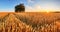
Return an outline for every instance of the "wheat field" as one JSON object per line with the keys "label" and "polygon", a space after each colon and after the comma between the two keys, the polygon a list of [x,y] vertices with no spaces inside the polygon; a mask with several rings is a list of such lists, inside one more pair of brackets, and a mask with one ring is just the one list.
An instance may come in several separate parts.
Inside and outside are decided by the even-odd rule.
{"label": "wheat field", "polygon": [[37,12],[39,13],[35,12],[27,12],[25,13],[0,13],[0,32],[60,32],[60,13],[41,13]]}

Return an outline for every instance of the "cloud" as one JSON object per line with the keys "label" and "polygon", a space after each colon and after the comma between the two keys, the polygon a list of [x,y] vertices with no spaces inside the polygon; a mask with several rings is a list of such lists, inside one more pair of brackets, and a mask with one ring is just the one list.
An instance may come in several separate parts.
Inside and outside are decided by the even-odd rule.
{"label": "cloud", "polygon": [[33,11],[33,7],[29,6],[26,6],[26,12],[32,12]]}
{"label": "cloud", "polygon": [[37,4],[33,6],[26,6],[26,12],[40,12],[41,8],[39,4],[38,6]]}
{"label": "cloud", "polygon": [[42,9],[41,8],[41,6],[37,4],[33,6],[35,7],[34,8],[38,10]]}
{"label": "cloud", "polygon": [[34,1],[32,0],[27,0],[29,4],[30,3],[34,3]]}
{"label": "cloud", "polygon": [[[57,5],[57,3],[55,3],[54,1],[42,1],[43,2],[35,1],[35,0],[28,0],[28,2],[29,4],[33,4],[31,6],[29,5],[26,7],[26,11],[28,11],[29,12],[30,11],[30,12],[41,12],[42,11],[46,12],[46,11],[60,11],[60,6]],[[59,3],[58,4],[59,4]]]}

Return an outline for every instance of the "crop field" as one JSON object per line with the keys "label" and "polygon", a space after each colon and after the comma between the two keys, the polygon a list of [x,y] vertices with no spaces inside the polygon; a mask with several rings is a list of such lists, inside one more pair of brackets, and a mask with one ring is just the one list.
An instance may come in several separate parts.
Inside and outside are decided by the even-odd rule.
{"label": "crop field", "polygon": [[0,32],[60,32],[60,13],[46,13],[34,12],[26,12],[24,13],[0,13]]}

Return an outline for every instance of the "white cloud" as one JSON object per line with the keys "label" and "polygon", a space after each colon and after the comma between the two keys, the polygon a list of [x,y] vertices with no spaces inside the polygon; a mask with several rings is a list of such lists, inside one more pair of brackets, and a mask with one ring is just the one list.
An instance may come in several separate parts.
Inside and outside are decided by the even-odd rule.
{"label": "white cloud", "polygon": [[[26,7],[26,11],[31,12],[38,12],[45,11],[43,12],[50,11],[60,11],[60,6],[58,7],[55,2],[51,1],[53,2],[46,2],[42,3],[44,2],[39,3],[41,2],[37,3],[32,0],[28,0],[28,3],[30,4],[31,3],[34,5],[30,6],[28,5],[28,7]],[[32,3],[36,3],[34,4]],[[41,5],[41,6],[40,7],[40,5]]]}
{"label": "white cloud", "polygon": [[41,9],[40,5],[37,5],[37,4],[33,6],[26,6],[26,12],[40,12],[41,10]]}
{"label": "white cloud", "polygon": [[40,5],[36,4],[35,6],[34,4],[34,8],[38,10],[42,9],[41,8]]}
{"label": "white cloud", "polygon": [[32,12],[33,11],[33,7],[29,6],[26,6],[26,12]]}
{"label": "white cloud", "polygon": [[31,0],[27,0],[29,4],[30,3],[34,3],[35,2]]}

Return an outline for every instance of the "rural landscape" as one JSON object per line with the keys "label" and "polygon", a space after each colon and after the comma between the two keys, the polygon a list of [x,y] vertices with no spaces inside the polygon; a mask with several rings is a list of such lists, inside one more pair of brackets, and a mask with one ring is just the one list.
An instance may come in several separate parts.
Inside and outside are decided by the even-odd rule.
{"label": "rural landscape", "polygon": [[22,12],[24,13],[0,13],[0,32],[60,32],[60,13],[46,13],[42,12],[44,13],[38,12],[24,12],[26,13]]}
{"label": "rural landscape", "polygon": [[60,32],[60,0],[0,0],[0,32]]}

